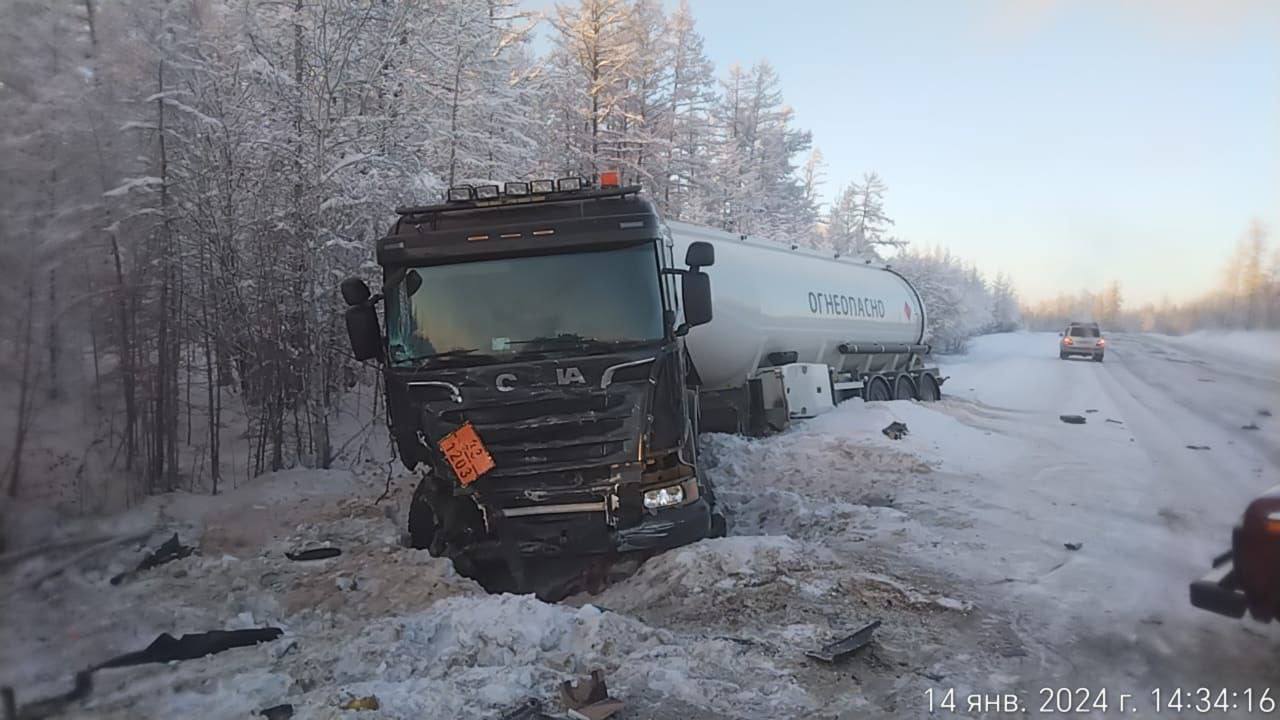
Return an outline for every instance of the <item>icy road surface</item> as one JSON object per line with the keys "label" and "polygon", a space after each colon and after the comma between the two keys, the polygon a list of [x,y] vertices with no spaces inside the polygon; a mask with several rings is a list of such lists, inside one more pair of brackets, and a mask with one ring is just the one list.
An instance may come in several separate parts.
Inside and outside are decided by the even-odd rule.
{"label": "icy road surface", "polygon": [[[665,553],[598,595],[550,605],[529,597],[489,596],[438,558],[399,546],[408,481],[380,505],[380,472],[282,472],[213,500],[183,495],[159,499],[95,529],[135,529],[156,523],[152,548],[175,530],[201,551],[114,587],[107,579],[141,557],[133,545],[30,587],[58,561],[40,558],[3,569],[0,682],[16,685],[20,702],[69,689],[72,671],[149,643],[156,635],[271,624],[285,629],[282,640],[192,661],[99,672],[93,693],[69,717],[244,718],[255,710],[290,702],[300,718],[495,718],[528,696],[554,702],[556,683],[602,667],[612,694],[628,703],[620,719],[925,717],[928,696],[955,690],[959,707],[938,717],[997,715],[965,711],[965,695],[1014,693],[1030,715],[1040,714],[1047,688],[1090,688],[1093,703],[1104,689],[1111,717],[1127,694],[1126,717],[1155,717],[1151,690],[1196,687],[1262,690],[1280,685],[1280,628],[1221,618],[1189,607],[1186,587],[1228,543],[1230,527],[1252,495],[1280,481],[1280,419],[1257,411],[1280,413],[1280,353],[1217,352],[1211,343],[1149,336],[1114,337],[1105,363],[1058,360],[1052,333],[981,337],[967,357],[944,361],[946,400],[936,404],[852,402],[771,439],[707,436],[704,451],[731,520],[731,536]],[[803,653],[878,618],[875,643],[838,665],[817,664]],[[343,556],[318,563],[290,563],[282,553],[313,543],[339,546]],[[888,440],[879,430],[895,418],[910,426],[905,440]],[[342,711],[344,701],[376,695],[379,710]],[[1063,425],[1058,415],[1085,415],[1085,425]]]}

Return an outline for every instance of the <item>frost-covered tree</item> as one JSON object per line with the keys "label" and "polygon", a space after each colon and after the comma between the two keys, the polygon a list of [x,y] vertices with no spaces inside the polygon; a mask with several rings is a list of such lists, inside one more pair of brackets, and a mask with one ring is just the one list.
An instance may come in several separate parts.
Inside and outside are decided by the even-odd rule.
{"label": "frost-covered tree", "polygon": [[557,5],[552,23],[556,33],[556,47],[549,60],[559,81],[551,85],[557,93],[556,103],[564,103],[563,129],[567,159],[576,171],[591,176],[620,162],[626,151],[625,104],[630,92],[628,73],[636,59],[636,43],[627,30],[635,30],[631,20],[632,8],[625,0],[581,0],[577,6]]}
{"label": "frost-covered tree", "polygon": [[880,258],[884,248],[902,248],[906,243],[889,234],[894,222],[886,213],[884,203],[887,186],[876,172],[865,173],[861,182],[852,182],[841,191],[830,209],[828,219],[829,234],[835,249],[843,254],[869,258]]}
{"label": "frost-covered tree", "polygon": [[705,54],[702,38],[695,29],[694,21],[687,0],[682,0],[667,22],[666,32],[670,45],[670,69],[669,104],[666,144],[665,183],[656,195],[661,209],[672,219],[704,220],[697,200],[711,192],[709,152],[713,142],[710,109],[714,99],[715,84],[714,67]]}
{"label": "frost-covered tree", "polygon": [[722,82],[722,93],[713,118],[719,132],[713,152],[713,175],[715,182],[708,204],[718,225],[730,231],[790,242],[802,240],[812,229],[815,211],[805,200],[803,183],[797,173],[795,158],[811,147],[811,134],[793,127],[793,110],[783,102],[778,74],[767,62],[759,62],[747,72],[735,64]]}

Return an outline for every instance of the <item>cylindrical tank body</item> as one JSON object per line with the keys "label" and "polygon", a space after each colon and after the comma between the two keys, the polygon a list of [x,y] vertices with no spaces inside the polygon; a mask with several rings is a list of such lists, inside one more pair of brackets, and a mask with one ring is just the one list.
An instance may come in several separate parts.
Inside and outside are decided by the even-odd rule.
{"label": "cylindrical tank body", "polygon": [[686,248],[694,241],[707,241],[715,247],[715,265],[706,269],[710,276],[713,300],[713,321],[690,331],[686,343],[706,391],[742,386],[759,367],[771,364],[769,354],[795,352],[797,362],[822,363],[840,370],[848,358],[837,350],[842,343],[874,343],[917,344],[923,341],[925,313],[917,291],[900,275],[881,266],[753,239],[744,240],[725,232],[677,222],[669,222],[675,263],[682,264]]}

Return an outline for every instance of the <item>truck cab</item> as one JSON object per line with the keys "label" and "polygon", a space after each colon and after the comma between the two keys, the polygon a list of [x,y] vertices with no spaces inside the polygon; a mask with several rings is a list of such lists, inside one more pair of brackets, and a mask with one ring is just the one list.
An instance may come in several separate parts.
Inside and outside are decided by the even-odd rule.
{"label": "truck cab", "polygon": [[421,476],[408,512],[411,543],[452,559],[464,574],[494,578],[499,590],[540,591],[535,563],[658,551],[724,532],[711,487],[697,465],[698,379],[684,348],[688,329],[711,320],[710,279],[703,269],[714,263],[714,249],[705,242],[689,246],[683,266],[676,266],[672,244],[650,202],[634,187],[619,187],[615,180],[592,188],[578,178],[450,189],[447,203],[403,208],[375,252],[383,276],[377,294],[355,277],[343,282],[347,326],[356,359],[380,362],[393,438],[403,465]]}

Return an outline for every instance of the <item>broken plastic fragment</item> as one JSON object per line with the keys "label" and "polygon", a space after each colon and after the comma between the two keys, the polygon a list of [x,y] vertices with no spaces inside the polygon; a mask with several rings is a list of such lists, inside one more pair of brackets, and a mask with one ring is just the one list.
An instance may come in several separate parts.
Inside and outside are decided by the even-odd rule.
{"label": "broken plastic fragment", "polygon": [[875,620],[849,635],[837,641],[830,643],[815,651],[806,651],[806,656],[828,663],[833,663],[837,661],[870,643],[874,632],[881,624],[881,620]]}
{"label": "broken plastic fragment", "polygon": [[909,431],[905,424],[897,421],[894,421],[887,426],[882,430],[883,434],[893,439],[897,440],[907,435]]}
{"label": "broken plastic fragment", "polygon": [[292,552],[286,552],[285,554],[288,559],[294,561],[309,561],[327,559],[341,555],[341,549],[333,547],[321,547],[319,548],[313,548],[294,553]]}
{"label": "broken plastic fragment", "polygon": [[380,709],[380,702],[375,695],[360,697],[354,697],[348,700],[340,706],[340,709],[345,710],[363,711]]}

